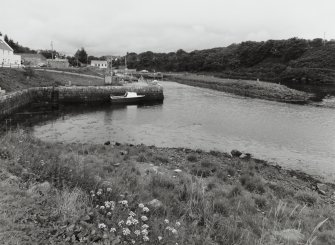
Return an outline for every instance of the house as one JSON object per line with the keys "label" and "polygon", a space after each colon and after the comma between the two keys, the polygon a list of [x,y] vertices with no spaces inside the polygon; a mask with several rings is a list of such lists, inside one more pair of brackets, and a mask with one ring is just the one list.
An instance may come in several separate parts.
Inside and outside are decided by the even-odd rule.
{"label": "house", "polygon": [[69,67],[69,63],[67,59],[61,59],[57,58],[55,59],[47,59],[47,66],[53,68],[67,68]]}
{"label": "house", "polygon": [[16,55],[13,53],[13,49],[6,43],[3,36],[0,36],[0,66],[5,67],[3,66],[10,67],[17,67],[21,66],[21,57],[20,55]]}
{"label": "house", "polygon": [[22,64],[26,66],[39,67],[46,66],[47,64],[47,59],[41,54],[24,53],[20,53],[20,54],[22,58]]}
{"label": "house", "polygon": [[107,68],[107,61],[99,60],[91,60],[91,66],[101,68]]}

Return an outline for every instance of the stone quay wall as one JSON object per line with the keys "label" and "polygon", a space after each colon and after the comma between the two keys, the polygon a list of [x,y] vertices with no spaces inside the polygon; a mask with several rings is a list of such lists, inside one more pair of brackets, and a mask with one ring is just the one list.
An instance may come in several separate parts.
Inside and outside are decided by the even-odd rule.
{"label": "stone quay wall", "polygon": [[145,95],[144,100],[147,101],[163,101],[164,98],[162,85],[154,85],[142,86],[134,85],[132,86],[93,86],[51,87],[36,87],[10,93],[0,96],[0,119],[6,117],[20,108],[34,102],[64,103],[96,103],[94,102],[106,103],[110,102],[110,95],[122,95],[128,92],[136,92],[140,95]]}

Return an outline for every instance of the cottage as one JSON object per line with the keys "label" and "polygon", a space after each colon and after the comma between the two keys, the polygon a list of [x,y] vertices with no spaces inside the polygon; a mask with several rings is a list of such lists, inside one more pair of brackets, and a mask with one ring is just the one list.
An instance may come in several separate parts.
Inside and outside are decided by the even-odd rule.
{"label": "cottage", "polygon": [[91,66],[101,68],[107,68],[107,61],[97,60],[92,60],[91,62]]}
{"label": "cottage", "polygon": [[6,43],[3,36],[0,36],[0,66],[3,67],[17,67],[21,66],[21,57],[20,55],[16,55],[13,53],[13,49]]}

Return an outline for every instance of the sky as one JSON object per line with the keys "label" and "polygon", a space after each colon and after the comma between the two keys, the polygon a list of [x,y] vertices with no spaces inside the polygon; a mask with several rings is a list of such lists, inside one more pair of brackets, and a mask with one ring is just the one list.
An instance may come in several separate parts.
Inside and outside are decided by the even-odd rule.
{"label": "sky", "polygon": [[309,39],[318,38],[335,39],[335,0],[329,0],[165,0],[28,0],[0,0],[0,31],[21,44],[34,49],[51,49],[51,40],[56,50],[73,56],[77,49],[84,47],[89,55],[101,56],[110,54],[115,55],[123,55],[127,52],[134,52],[138,53],[147,51],[160,52],[171,52],[181,49],[189,52],[193,50],[227,46],[231,44],[249,40],[256,41],[265,41],[269,39],[284,39],[295,37]]}

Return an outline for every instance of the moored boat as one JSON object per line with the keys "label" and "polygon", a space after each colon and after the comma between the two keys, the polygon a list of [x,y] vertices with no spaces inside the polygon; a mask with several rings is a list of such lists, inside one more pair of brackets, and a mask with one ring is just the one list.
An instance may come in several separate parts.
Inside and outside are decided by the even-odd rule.
{"label": "moored boat", "polygon": [[121,104],[130,103],[141,102],[145,96],[146,95],[137,95],[137,93],[135,92],[126,92],[125,95],[121,96],[110,96],[112,104],[113,103],[123,103]]}

